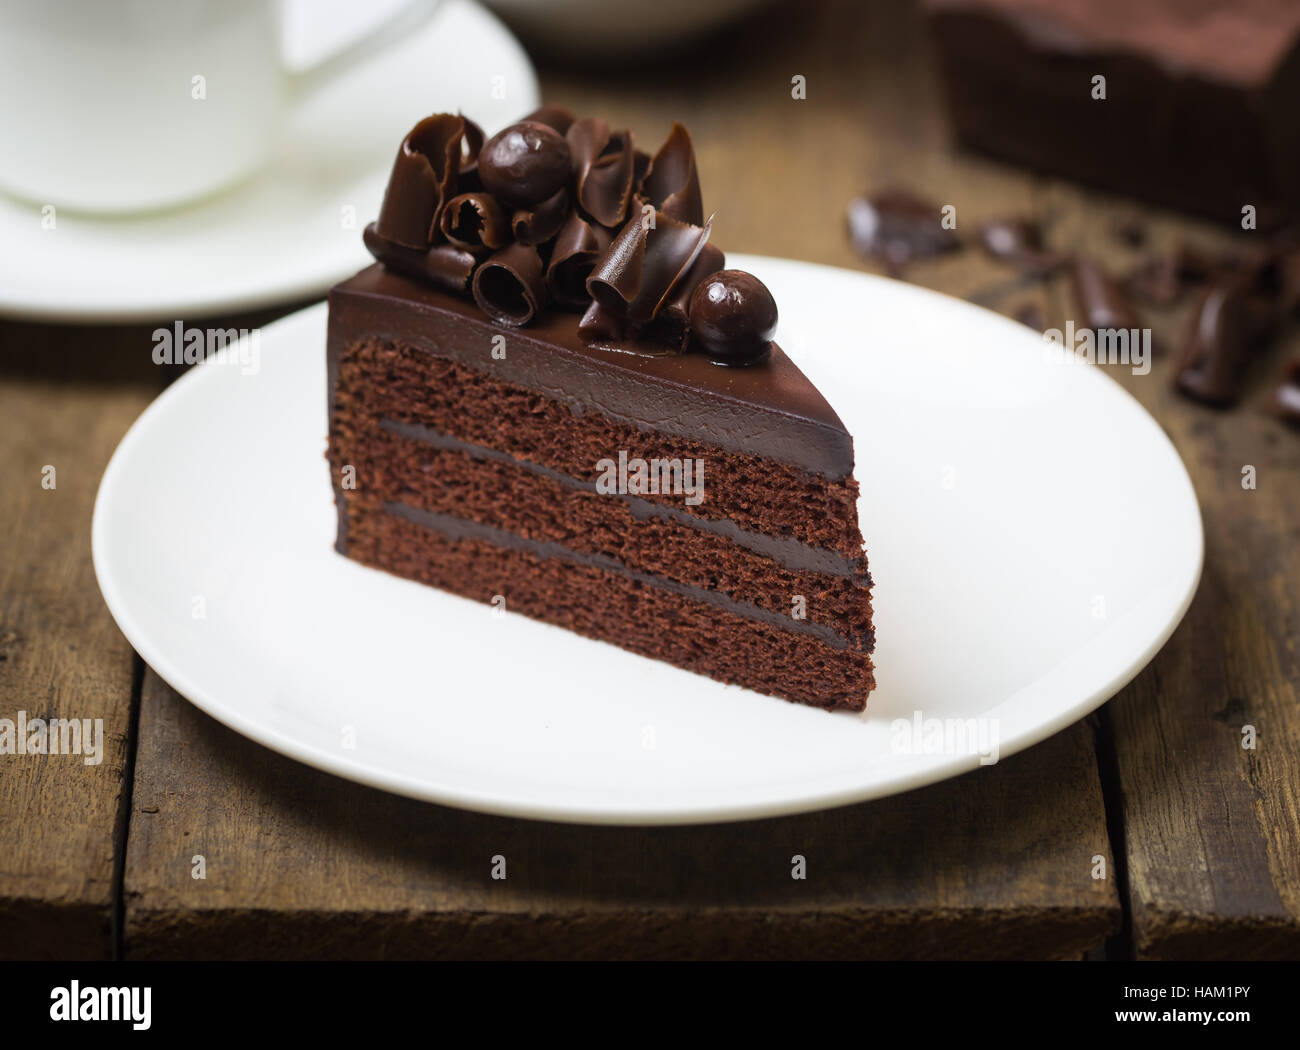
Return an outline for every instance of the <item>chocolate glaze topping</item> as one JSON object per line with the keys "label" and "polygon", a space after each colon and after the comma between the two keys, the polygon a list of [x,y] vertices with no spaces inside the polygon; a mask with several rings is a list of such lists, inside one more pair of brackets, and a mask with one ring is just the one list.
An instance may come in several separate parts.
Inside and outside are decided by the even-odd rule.
{"label": "chocolate glaze topping", "polygon": [[[612,129],[602,118],[577,118],[561,106],[544,106],[485,141],[481,128],[460,115],[440,114],[423,119],[402,141],[377,222],[367,227],[363,238],[372,255],[390,269],[455,293],[471,295],[486,316],[512,328],[535,323],[548,304],[583,314],[575,326],[581,338],[599,348],[653,356],[699,350],[716,363],[747,364],[762,359],[773,335],[776,310],[769,291],[753,276],[729,270],[732,293],[701,299],[693,293],[726,264],[722,252],[707,245],[713,218],[706,221],[692,142],[685,128],[676,123],[654,156],[636,148],[630,131]],[[706,311],[702,338],[690,339],[695,302]]]}

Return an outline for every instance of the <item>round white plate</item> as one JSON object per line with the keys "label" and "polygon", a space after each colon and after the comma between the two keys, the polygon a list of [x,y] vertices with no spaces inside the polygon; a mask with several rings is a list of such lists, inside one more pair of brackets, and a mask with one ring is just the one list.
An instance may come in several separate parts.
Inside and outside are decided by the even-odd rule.
{"label": "round white plate", "polygon": [[883,796],[949,777],[1042,740],[1099,706],[1149,662],[1183,616],[1199,579],[1203,535],[1194,491],[1176,451],[1151,417],[1101,370],[1046,344],[1027,328],[968,304],[886,279],[784,260],[735,257],[767,281],[783,309],[779,339],[832,402],[855,437],[861,521],[875,580],[878,684],[863,715],[831,714],[748,692],[354,564],[333,551],[335,523],[325,448],[324,304],[269,326],[261,335],[259,371],[214,359],[190,371],[152,404],[123,440],[104,475],[93,518],[93,555],[101,590],[125,636],[166,681],[216,719],[270,748],[325,770],[402,794],[481,811],[582,823],[682,823],[770,816]]}
{"label": "round white plate", "polygon": [[[460,110],[472,116],[490,134],[538,104],[536,75],[522,48],[496,18],[471,0],[444,0],[429,20],[395,48],[338,78],[293,111],[272,163],[250,180],[200,204],[147,216],[99,219],[58,210],[52,230],[44,227],[40,205],[0,197],[0,315],[64,322],[159,320],[250,308],[318,294],[371,261],[361,242],[361,228],[376,215],[398,142],[410,127],[431,112]],[[358,33],[357,14],[375,21],[384,13],[361,5],[316,1],[308,8],[294,7],[286,20],[286,52],[301,65]]]}

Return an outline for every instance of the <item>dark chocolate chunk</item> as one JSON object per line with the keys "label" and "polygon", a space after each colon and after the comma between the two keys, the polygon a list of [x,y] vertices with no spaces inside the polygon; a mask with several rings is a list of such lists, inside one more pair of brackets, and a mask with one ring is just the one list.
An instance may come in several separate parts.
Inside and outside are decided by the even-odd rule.
{"label": "dark chocolate chunk", "polygon": [[479,155],[477,171],[483,186],[501,200],[517,206],[535,205],[550,198],[566,186],[570,169],[570,153],[568,143],[554,128],[538,122],[520,122],[504,129],[486,142]]}
{"label": "dark chocolate chunk", "polygon": [[547,303],[546,288],[540,255],[535,247],[513,243],[486,259],[473,274],[472,289],[474,300],[486,315],[499,323],[511,326],[527,325]]}
{"label": "dark chocolate chunk", "polygon": [[692,345],[698,347],[713,360],[726,364],[750,364],[762,359],[768,352],[776,330],[778,316],[776,303],[767,287],[750,273],[739,270],[721,270],[704,279],[693,293],[690,303],[690,328]]}
{"label": "dark chocolate chunk", "polygon": [[961,248],[961,243],[955,232],[941,225],[942,216],[938,205],[921,199],[904,190],[888,189],[875,194],[854,199],[848,207],[847,220],[850,238],[857,251],[864,256],[882,259],[895,274],[913,260],[933,257]]}
{"label": "dark chocolate chunk", "polygon": [[1187,396],[1207,404],[1226,407],[1238,399],[1252,352],[1267,329],[1265,309],[1259,297],[1252,292],[1253,275],[1238,272],[1221,276],[1205,288],[1183,345],[1175,378],[1178,389]]}
{"label": "dark chocolate chunk", "polygon": [[449,201],[443,210],[440,222],[442,233],[451,244],[470,251],[501,248],[509,241],[510,227],[506,214],[494,197],[487,193],[479,191],[461,194]]}

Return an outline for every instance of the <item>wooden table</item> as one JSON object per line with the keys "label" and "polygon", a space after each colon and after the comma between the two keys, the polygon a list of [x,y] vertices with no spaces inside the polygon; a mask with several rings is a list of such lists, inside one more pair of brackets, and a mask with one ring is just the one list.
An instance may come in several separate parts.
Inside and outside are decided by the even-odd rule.
{"label": "wooden table", "polygon": [[[62,757],[0,756],[0,956],[25,958],[448,957],[658,957],[1139,958],[1300,956],[1300,607],[1300,438],[1261,412],[1267,378],[1296,347],[1294,332],[1235,412],[1215,413],[1173,395],[1167,357],[1145,377],[1114,373],[1165,427],[1185,459],[1202,502],[1208,547],[1204,581],[1187,619],[1152,665],[1097,715],[1029,751],[953,781],[883,801],[787,819],[686,829],[579,828],[481,816],[399,799],[298,766],[228,731],[183,701],[135,658],[102,605],[89,560],[89,521],[98,478],[120,435],[168,379],[149,361],[151,325],[107,329],[4,323],[0,325],[0,429],[4,436],[0,573],[0,716],[103,717],[108,741],[99,767]],[[1178,235],[1213,244],[1223,233],[951,150],[925,36],[907,2],[829,3],[766,11],[716,49],[631,72],[542,69],[547,97],[634,127],[643,142],[657,142],[676,118],[692,128],[719,245],[861,268],[842,232],[843,206],[858,191],[898,183],[957,209],[959,231],[1014,212],[1044,219],[1057,246],[1092,249],[1115,269],[1133,260],[1110,231],[1116,217],[1140,216],[1158,244]],[[1002,285],[1012,274],[973,250],[914,268],[911,279],[963,297]],[[1073,308],[1060,282],[999,297],[992,305],[1011,315],[1030,303],[1059,325]],[[1175,339],[1185,315],[1151,314],[1157,336]],[[509,880],[489,878],[494,854],[508,856]],[[807,857],[808,880],[789,879],[792,854]],[[806,76],[807,100],[791,100],[792,76]],[[1241,487],[1242,466],[1256,467],[1257,488]],[[1255,750],[1240,746],[1247,723],[1259,734]],[[195,855],[206,858],[206,879],[191,878]],[[57,468],[55,489],[40,484],[47,464]]]}

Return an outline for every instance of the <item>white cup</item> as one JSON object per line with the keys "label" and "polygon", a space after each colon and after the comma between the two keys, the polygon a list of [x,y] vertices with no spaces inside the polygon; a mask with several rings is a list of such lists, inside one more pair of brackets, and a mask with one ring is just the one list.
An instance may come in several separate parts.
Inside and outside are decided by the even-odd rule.
{"label": "white cup", "polygon": [[282,11],[276,0],[0,0],[0,187],[34,203],[93,213],[129,213],[175,206],[211,194],[251,174],[266,161],[286,111],[297,97],[405,37],[434,11],[439,0],[413,0],[371,32],[312,68],[291,72],[282,61],[280,46]]}

